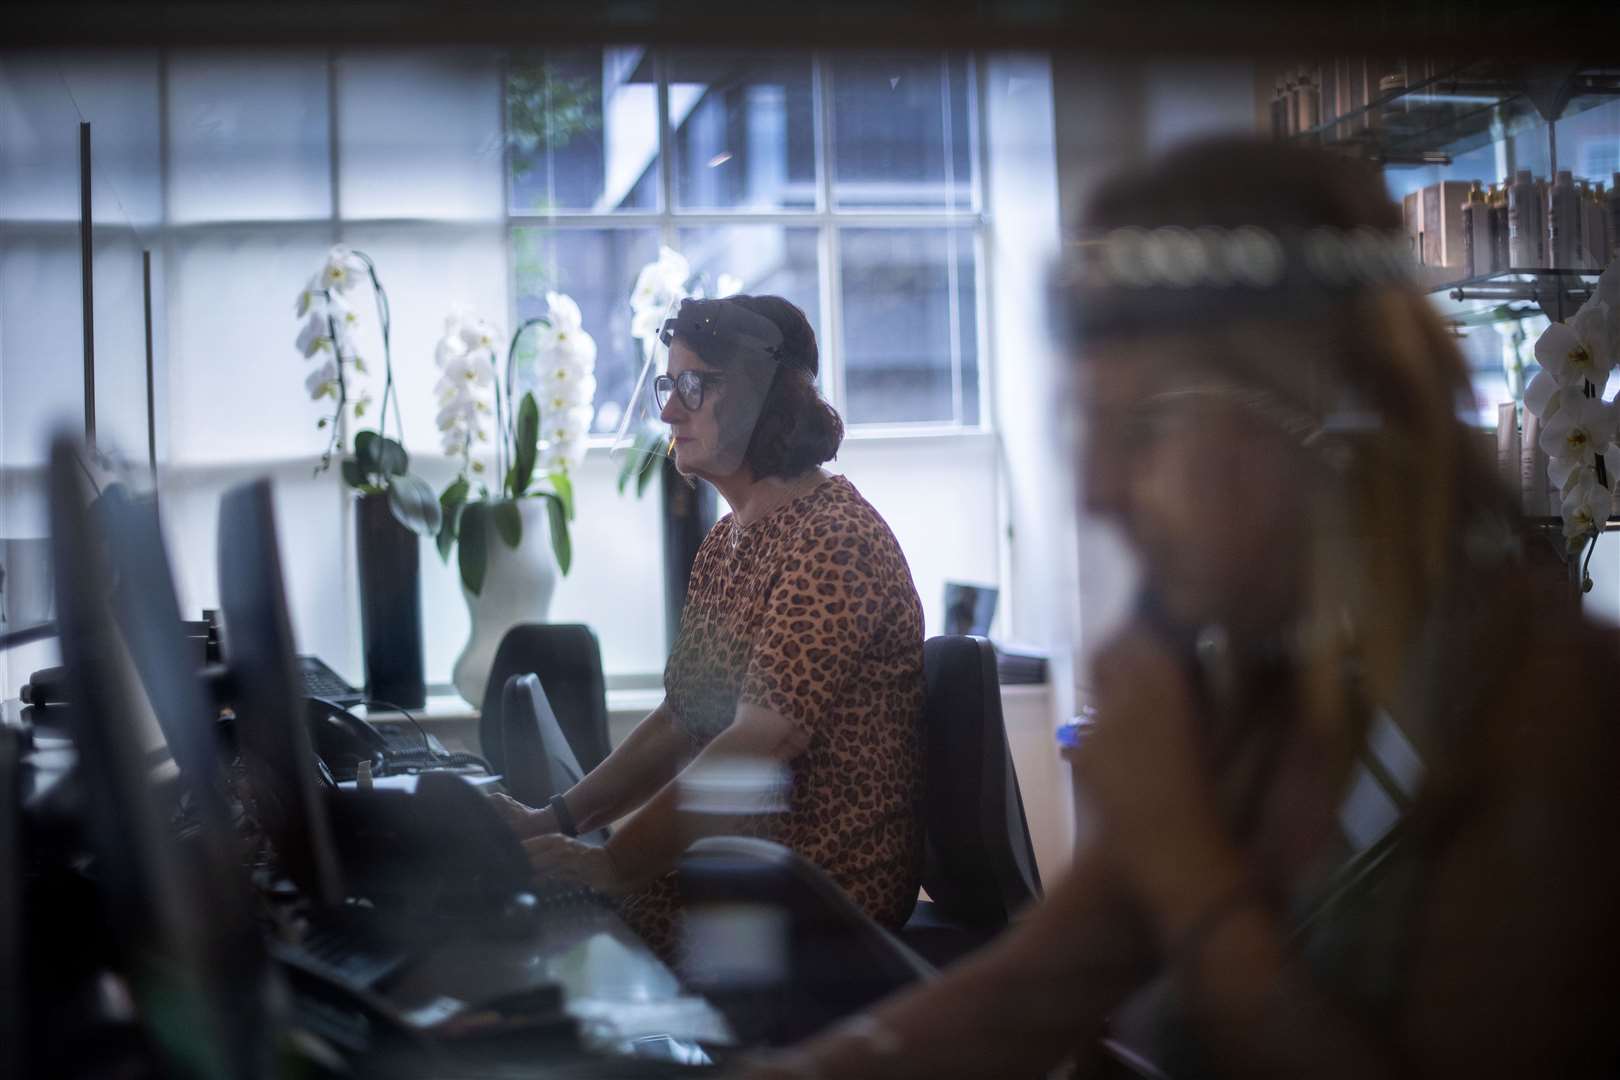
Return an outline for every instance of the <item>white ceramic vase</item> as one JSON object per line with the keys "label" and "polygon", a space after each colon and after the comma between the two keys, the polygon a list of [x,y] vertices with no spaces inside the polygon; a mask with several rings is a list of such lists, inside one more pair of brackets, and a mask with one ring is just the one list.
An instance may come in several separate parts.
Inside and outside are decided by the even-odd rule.
{"label": "white ceramic vase", "polygon": [[481,592],[475,596],[463,587],[471,624],[468,641],[452,668],[452,681],[460,695],[476,708],[481,708],[489,672],[498,647],[508,630],[517,623],[546,622],[559,571],[550,538],[546,499],[526,498],[517,500],[523,523],[522,540],[517,548],[509,547],[493,528],[486,530],[487,568]]}

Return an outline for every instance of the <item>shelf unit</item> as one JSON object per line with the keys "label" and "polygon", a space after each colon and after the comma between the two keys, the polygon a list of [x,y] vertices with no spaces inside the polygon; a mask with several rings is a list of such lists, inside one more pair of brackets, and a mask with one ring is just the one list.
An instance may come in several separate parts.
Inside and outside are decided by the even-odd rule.
{"label": "shelf unit", "polygon": [[1292,136],[1295,140],[1351,152],[1388,166],[1449,165],[1454,157],[1544,124],[1551,133],[1553,123],[1620,97],[1620,67],[1582,67],[1574,65],[1516,65],[1480,61],[1455,67],[1374,98],[1370,103]]}
{"label": "shelf unit", "polygon": [[[1373,98],[1370,102],[1290,136],[1295,141],[1337,150],[1391,167],[1447,166],[1462,155],[1529,132],[1546,131],[1549,177],[1558,171],[1556,122],[1620,98],[1620,67],[1482,62],[1445,66],[1438,72]],[[1448,322],[1459,328],[1544,314],[1557,322],[1567,319],[1590,297],[1598,271],[1587,269],[1512,268],[1476,277],[1446,280],[1445,271],[1429,270],[1428,289]]]}

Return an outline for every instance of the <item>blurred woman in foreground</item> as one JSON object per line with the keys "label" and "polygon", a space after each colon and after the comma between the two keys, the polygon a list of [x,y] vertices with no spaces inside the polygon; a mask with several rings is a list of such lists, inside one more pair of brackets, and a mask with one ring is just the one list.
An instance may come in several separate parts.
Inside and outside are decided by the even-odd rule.
{"label": "blurred woman in foreground", "polygon": [[1344,1077],[1609,1075],[1620,1058],[1616,971],[1620,877],[1614,785],[1620,739],[1615,634],[1584,620],[1566,589],[1538,587],[1528,567],[1547,538],[1528,533],[1457,413],[1470,394],[1462,361],[1423,295],[1406,280],[1399,216],[1370,168],[1302,149],[1231,139],[1188,146],[1098,192],[1065,277],[1064,309],[1075,331],[1086,509],[1116,523],[1141,562],[1147,594],[1139,614],[1094,660],[1098,725],[1076,754],[1076,775],[1096,819],[1070,873],[1013,932],[943,976],[759,1068],[760,1076],[1039,1076],[1071,1056],[1088,1076],[1138,1055],[1177,1077],[1229,1074]]}

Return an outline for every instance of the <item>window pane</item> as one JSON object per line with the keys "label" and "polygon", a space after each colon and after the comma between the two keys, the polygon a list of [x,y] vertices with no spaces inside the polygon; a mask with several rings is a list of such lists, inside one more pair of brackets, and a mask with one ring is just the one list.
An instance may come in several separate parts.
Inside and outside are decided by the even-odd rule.
{"label": "window pane", "polygon": [[285,225],[272,229],[222,228],[197,232],[176,240],[166,268],[170,315],[168,363],[168,430],[172,460],[176,465],[260,461],[273,458],[316,456],[326,448],[328,432],[316,429],[319,417],[330,413],[330,401],[312,402],[304,385],[316,362],[305,360],[295,344],[302,323],[295,313],[295,297],[325,256],[332,239],[329,224],[305,226]]}
{"label": "window pane", "polygon": [[322,219],[331,215],[327,58],[322,54],[228,54],[177,54],[170,59],[168,88],[170,219],[176,221]]}
{"label": "window pane", "polygon": [[946,422],[978,424],[976,318],[976,279],[973,234],[965,229],[845,229],[840,232],[845,416],[852,423]]}
{"label": "window pane", "polygon": [[842,54],[830,63],[833,99],[833,199],[838,208],[969,209],[973,204],[973,126],[969,123],[972,99],[967,58],[958,55],[878,54]]}
{"label": "window pane", "polygon": [[[390,340],[399,413],[405,433],[405,445],[412,456],[440,454],[442,442],[436,423],[438,369],[434,350],[452,305],[463,304],[498,326],[507,327],[509,316],[505,226],[496,224],[479,226],[410,223],[345,225],[343,242],[372,256],[389,301]],[[359,316],[358,349],[368,361],[380,360],[382,353],[376,306],[368,283],[351,292]],[[371,363],[360,384],[380,406],[385,377],[381,363]],[[374,411],[362,420],[363,426],[375,426],[379,416]],[[388,425],[393,436],[396,413],[391,410]]]}
{"label": "window pane", "polygon": [[512,54],[507,79],[507,132],[511,175],[510,206],[514,214],[574,211],[650,210],[657,208],[658,130],[657,94],[651,51],[638,47],[525,51]]}
{"label": "window pane", "polygon": [[[64,230],[53,235],[10,235],[0,247],[0,459],[8,468],[45,462],[49,437],[60,425],[82,431],[84,393],[80,254],[77,236]],[[0,485],[15,482],[13,477],[0,475]],[[43,528],[43,512],[36,523]]]}
{"label": "window pane", "polygon": [[810,55],[806,54],[742,54],[722,52],[674,53],[669,62],[669,110],[675,150],[674,199],[680,209],[814,209],[816,205],[815,129]]}
{"label": "window pane", "polygon": [[705,291],[713,295],[722,274],[734,277],[741,283],[736,291],[751,294],[770,294],[782,296],[802,309],[820,339],[820,311],[818,229],[807,227],[787,227],[775,225],[737,225],[731,226],[683,229],[679,234],[680,251],[689,259],[694,273],[700,274]]}
{"label": "window pane", "polygon": [[340,210],[344,218],[442,218],[495,220],[502,215],[500,81],[495,57],[484,49],[428,52],[365,52],[340,58],[337,82]]}
{"label": "window pane", "polygon": [[[548,290],[562,291],[574,299],[580,309],[585,330],[591,334],[598,345],[596,411],[592,431],[598,434],[614,434],[642,360],[638,347],[630,335],[630,295],[639,270],[658,255],[658,232],[653,229],[556,229],[532,227],[513,230],[513,256],[516,266],[518,319],[544,315],[547,309],[545,295]],[[520,366],[518,384],[526,382]]]}

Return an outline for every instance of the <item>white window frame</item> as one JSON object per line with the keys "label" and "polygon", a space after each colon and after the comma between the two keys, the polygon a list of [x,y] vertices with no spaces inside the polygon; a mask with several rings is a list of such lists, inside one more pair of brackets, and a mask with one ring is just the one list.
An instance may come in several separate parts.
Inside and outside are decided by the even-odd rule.
{"label": "white window frame", "polygon": [[[817,229],[818,236],[821,384],[823,393],[846,420],[846,437],[858,439],[983,436],[994,432],[993,367],[989,269],[989,219],[985,210],[988,158],[982,111],[984,66],[976,53],[965,53],[970,153],[969,204],[965,209],[840,210],[834,202],[832,167],[834,143],[831,64],[826,51],[811,51],[811,88],[815,126],[817,207],[804,210],[682,210],[675,207],[673,157],[675,131],[670,121],[668,65],[669,48],[650,49],[657,86],[659,208],[655,210],[557,211],[513,213],[511,191],[512,172],[505,103],[506,69],[502,69],[502,133],[506,146],[504,206],[509,252],[509,321],[516,326],[519,291],[510,238],[516,228],[657,229],[660,243],[675,248],[678,229],[709,226],[759,225]],[[953,419],[888,423],[848,422],[844,381],[841,232],[849,228],[918,228],[956,229],[972,244],[976,278],[974,328],[978,417],[975,423],[962,423],[964,393],[959,331],[952,334]],[[951,305],[957,305],[957,266],[953,259],[947,267]],[[610,448],[613,438],[597,432],[589,441],[592,448]],[[951,182],[954,156],[946,149],[947,184]]]}

